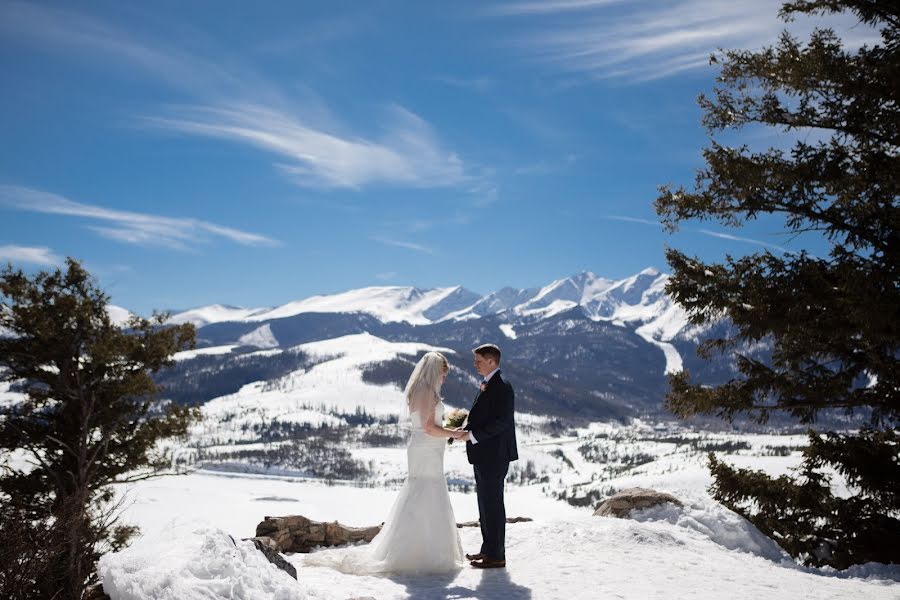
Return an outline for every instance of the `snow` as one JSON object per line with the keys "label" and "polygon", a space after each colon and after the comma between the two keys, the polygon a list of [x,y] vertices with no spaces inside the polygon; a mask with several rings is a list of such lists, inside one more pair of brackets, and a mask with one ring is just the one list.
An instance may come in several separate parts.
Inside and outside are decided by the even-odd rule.
{"label": "snow", "polygon": [[[507,526],[507,569],[490,571],[467,568],[453,574],[435,577],[377,577],[345,575],[327,568],[304,566],[304,554],[286,557],[299,570],[297,582],[277,569],[241,538],[251,536],[264,515],[301,514],[320,521],[338,520],[349,525],[372,525],[384,520],[397,489],[359,488],[284,478],[241,477],[196,473],[136,483],[130,488],[136,501],[126,509],[125,519],[141,526],[145,535],[124,552],[104,556],[99,565],[105,590],[113,600],[207,598],[347,599],[369,597],[384,600],[413,598],[438,599],[564,598],[568,600],[604,598],[714,599],[724,597],[753,600],[763,597],[775,600],[815,597],[835,599],[896,599],[900,593],[900,566],[864,565],[847,574],[798,566],[747,522],[708,499],[690,500],[683,509],[669,505],[638,512],[633,519],[593,517],[589,509],[578,509],[545,497],[533,487],[507,486],[507,514],[533,517],[534,521]],[[450,492],[458,522],[477,518],[475,495]],[[476,551],[481,537],[477,528],[462,528],[460,533],[465,550]]]}
{"label": "snow", "polygon": [[200,307],[172,315],[167,322],[173,324],[177,324],[190,323],[199,328],[209,324],[230,321],[238,321],[245,320],[255,314],[269,310],[268,308],[246,308],[229,306],[218,304]]}
{"label": "snow", "polygon": [[115,305],[107,304],[107,312],[110,318],[110,320],[113,324],[121,327],[126,324],[133,314],[126,309]]}
{"label": "snow", "polygon": [[20,392],[12,391],[13,383],[6,381],[0,381],[0,408],[9,407],[13,406],[27,399],[27,396]]}
{"label": "snow", "polygon": [[[673,373],[682,370],[683,360],[671,341],[691,329],[694,338],[702,331],[696,328],[690,329],[686,313],[664,293],[669,276],[651,267],[627,278],[616,280],[606,279],[588,271],[567,278],[556,280],[538,290],[516,290],[509,288],[485,296],[466,307],[434,314],[433,308],[461,293],[472,294],[459,286],[421,290],[415,287],[385,286],[368,287],[329,295],[319,295],[295,301],[273,308],[241,308],[216,304],[179,313],[170,318],[171,323],[189,322],[199,326],[226,321],[262,322],[308,313],[369,314],[384,323],[404,322],[414,325],[425,325],[442,321],[476,319],[491,313],[508,310],[506,317],[513,321],[500,325],[502,333],[510,339],[517,339],[514,323],[515,318],[546,319],[580,306],[589,318],[622,326],[636,327],[636,333],[643,339],[661,349],[666,362],[665,373]],[[263,348],[277,348],[278,341],[264,323],[261,328],[242,336],[238,343]]]}
{"label": "snow", "polygon": [[[800,462],[799,452],[770,456],[770,448],[800,447],[807,441],[804,435],[717,433],[689,430],[676,423],[594,423],[553,438],[538,428],[548,418],[517,414],[520,460],[512,464],[511,475],[521,471],[530,460],[541,479],[522,484],[506,483],[507,515],[531,517],[535,521],[507,526],[507,570],[485,572],[469,568],[444,577],[390,578],[352,576],[304,564],[304,554],[286,557],[298,568],[299,582],[256,560],[238,540],[251,536],[262,517],[297,514],[325,522],[337,520],[352,527],[382,523],[405,476],[405,448],[348,447],[354,457],[372,465],[373,476],[365,483],[325,482],[307,477],[243,474],[205,471],[138,482],[115,489],[125,508],[122,521],[139,525],[144,535],[127,552],[105,557],[101,567],[113,599],[194,597],[211,598],[452,598],[699,598],[720,598],[790,600],[799,597],[888,599],[900,597],[900,565],[861,565],[844,572],[799,566],[749,522],[714,501],[707,491],[711,481],[703,448],[688,452],[692,440],[704,443],[742,442],[740,450],[723,456],[723,460],[738,467],[761,469],[775,476],[788,472]],[[592,489],[621,489],[640,486],[674,494],[685,506],[664,505],[637,512],[629,519],[592,517],[592,507],[578,508],[551,496],[561,489],[580,494]],[[304,350],[330,360],[309,369],[326,368],[311,381],[324,381],[339,374],[332,361],[346,361],[344,381],[356,386],[354,372],[368,352],[381,358],[412,349],[366,335],[304,345]],[[462,445],[449,446],[444,461],[457,522],[477,519],[476,496],[460,491],[474,479]],[[478,528],[460,529],[464,548],[471,553],[481,544]],[[623,460],[644,455],[650,460],[622,470]],[[580,449],[584,444],[597,449],[602,458],[589,460]],[[264,404],[245,406],[250,414],[267,408]],[[227,452],[235,447],[224,445],[206,449]],[[838,482],[835,490],[839,495],[848,491]],[[266,447],[256,442],[244,448]]]}
{"label": "snow", "polygon": [[535,308],[540,308],[550,303],[561,300],[571,301],[576,305],[585,304],[594,298],[604,293],[615,286],[617,282],[600,277],[587,271],[576,276],[555,281],[541,289],[534,298],[514,309],[523,314],[527,314]]}
{"label": "snow", "polygon": [[285,304],[274,309],[244,319],[250,321],[262,321],[288,317],[304,313],[367,313],[386,323],[405,321],[414,325],[432,323],[424,314],[427,310],[458,290],[460,286],[427,290],[421,290],[410,287],[381,286],[363,288],[332,295],[321,295]]}
{"label": "snow", "polygon": [[180,600],[188,598],[240,598],[248,600],[284,600],[311,596],[307,593],[299,597],[296,581],[286,573],[276,568],[249,542],[234,539],[222,530],[211,526],[178,519],[159,531],[145,537],[132,547],[113,555],[107,554],[99,560],[99,572],[104,584],[104,591],[115,600],[140,600],[153,599]]}
{"label": "snow", "polygon": [[558,299],[551,302],[547,305],[536,308],[515,307],[514,311],[523,316],[534,317],[536,316],[545,319],[572,309],[578,305],[576,302],[572,301]]}
{"label": "snow", "polygon": [[180,361],[192,359],[202,355],[214,355],[231,353],[239,345],[222,345],[178,352],[173,355],[173,360]]}
{"label": "snow", "polygon": [[652,324],[646,324],[637,328],[635,332],[646,341],[661,348],[664,354],[666,362],[665,370],[665,374],[676,373],[683,369],[683,362],[681,357],[677,350],[672,344],[655,339],[651,334]]}
{"label": "snow", "polygon": [[515,331],[513,326],[509,324],[500,324],[499,328],[504,335],[510,339],[516,339],[517,335]]}
{"label": "snow", "polygon": [[790,567],[792,560],[774,541],[764,535],[745,519],[718,504],[707,502],[697,501],[682,508],[672,504],[664,504],[638,511],[631,515],[633,519],[640,522],[664,522],[696,533],[727,549],[747,552]]}
{"label": "snow", "polygon": [[252,346],[264,349],[276,348],[280,345],[272,332],[270,324],[268,323],[240,337],[238,340],[239,345]]}
{"label": "snow", "polygon": [[[677,437],[704,442],[743,442],[746,449],[723,458],[738,467],[762,469],[776,477],[799,464],[799,453],[782,456],[764,455],[770,447],[802,447],[805,435],[718,433],[692,431],[673,423],[593,423],[563,437],[550,437],[533,428],[547,418],[521,414],[520,456],[511,473],[532,461],[537,472],[549,475],[549,481],[522,485],[506,483],[507,515],[531,517],[535,521],[507,526],[507,570],[485,572],[468,568],[445,577],[389,578],[352,576],[304,564],[304,554],[286,557],[298,568],[299,581],[288,580],[280,573],[252,558],[236,540],[251,536],[264,516],[300,514],[322,522],[337,520],[352,527],[382,523],[405,475],[405,448],[349,448],[355,458],[374,464],[373,487],[340,481],[327,484],[316,479],[202,471],[119,486],[117,492],[125,507],[123,521],[138,524],[145,535],[125,553],[106,557],[101,567],[113,590],[112,599],[196,597],[213,598],[256,598],[259,592],[277,598],[441,598],[661,598],[720,598],[790,600],[799,597],[888,599],[900,596],[900,565],[861,565],[844,572],[801,567],[746,520],[715,502],[706,492],[712,480],[705,462],[705,450],[687,454],[684,447],[664,440]],[[586,491],[595,485],[618,489],[642,487],[673,493],[685,506],[665,505],[638,511],[629,519],[592,517],[592,508],[577,508],[549,496],[546,492],[575,485]],[[478,519],[475,494],[457,491],[473,477],[462,446],[453,446],[445,454],[445,469],[453,486],[449,495],[458,522]],[[307,349],[328,357],[340,347],[379,348],[387,354],[398,348],[371,336],[343,342],[309,344]],[[611,477],[624,456],[649,455],[653,460]],[[481,541],[477,527],[459,530],[466,551],[476,551]],[[587,442],[604,450],[605,460],[588,461],[578,449]],[[558,450],[573,463],[571,467],[552,453]]]}
{"label": "snow", "polygon": [[392,360],[401,355],[417,355],[430,350],[452,353],[450,349],[418,343],[392,343],[367,333],[362,333],[299,345],[291,349],[303,352],[318,362],[310,368],[294,371],[276,380],[246,384],[236,393],[213,399],[202,406],[204,422],[192,429],[192,436],[198,442],[219,444],[229,442],[255,441],[254,425],[263,425],[274,421],[304,424],[338,426],[346,423],[334,414],[354,414],[359,408],[371,415],[391,416],[398,415],[403,404],[403,392],[393,385],[373,385],[363,381],[362,372],[370,364]]}

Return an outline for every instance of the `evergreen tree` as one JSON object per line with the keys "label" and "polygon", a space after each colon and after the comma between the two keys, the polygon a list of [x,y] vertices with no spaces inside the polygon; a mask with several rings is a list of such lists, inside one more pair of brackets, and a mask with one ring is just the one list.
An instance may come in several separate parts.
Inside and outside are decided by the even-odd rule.
{"label": "evergreen tree", "polygon": [[[678,187],[662,186],[655,208],[670,232],[683,220],[715,220],[732,227],[764,215],[782,216],[788,235],[815,231],[830,243],[827,257],[801,252],[776,255],[768,252],[708,264],[670,248],[666,257],[674,273],[666,290],[689,312],[691,323],[700,324],[726,317],[733,323],[732,333],[701,345],[700,354],[735,353],[739,375],[718,387],[697,385],[686,371],[671,376],[667,406],[680,417],[715,414],[729,421],[742,414],[764,424],[775,410],[810,425],[808,446],[795,476],[769,477],[763,472],[733,468],[710,455],[714,497],[745,517],[805,564],[844,567],[869,561],[900,563],[900,441],[894,429],[900,416],[900,372],[898,362],[900,316],[898,192],[900,188],[900,5],[894,0],[804,0],[784,3],[780,16],[788,20],[797,14],[851,13],[880,36],[879,42],[850,51],[830,29],[815,29],[805,44],[784,32],[775,46],[758,51],[729,51],[711,60],[722,68],[712,97],[699,97],[709,134],[754,124],[816,134],[798,136],[789,151],[725,147],[712,140],[704,152],[705,166],[698,171],[693,191]],[[850,433],[816,432],[815,423],[822,410],[861,419],[865,425]],[[772,360],[763,362],[739,355],[740,343],[769,343]],[[834,496],[826,469],[835,469],[849,485],[850,497]]]}
{"label": "evergreen tree", "polygon": [[5,465],[0,473],[0,503],[2,539],[0,554],[0,598],[79,599],[87,585],[96,580],[95,563],[102,551],[123,547],[134,527],[116,526],[112,484],[149,477],[168,464],[157,444],[162,439],[185,434],[189,424],[200,415],[196,409],[158,402],[151,374],[170,363],[173,352],[194,346],[194,326],[161,327],[166,315],[155,315],[152,321],[134,316],[124,329],[112,323],[107,312],[108,297],[78,262],[70,258],[65,273],[58,269],[29,277],[9,264],[0,274],[0,381],[11,382],[25,393],[25,399],[0,405],[0,453],[26,457],[28,467]]}

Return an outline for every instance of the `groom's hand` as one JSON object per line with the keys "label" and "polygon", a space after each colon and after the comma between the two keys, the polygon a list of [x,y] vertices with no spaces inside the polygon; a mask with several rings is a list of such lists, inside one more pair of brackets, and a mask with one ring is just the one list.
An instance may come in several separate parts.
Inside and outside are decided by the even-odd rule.
{"label": "groom's hand", "polygon": [[459,439],[462,441],[467,442],[470,440],[470,435],[468,431],[466,431],[465,434],[458,438]]}

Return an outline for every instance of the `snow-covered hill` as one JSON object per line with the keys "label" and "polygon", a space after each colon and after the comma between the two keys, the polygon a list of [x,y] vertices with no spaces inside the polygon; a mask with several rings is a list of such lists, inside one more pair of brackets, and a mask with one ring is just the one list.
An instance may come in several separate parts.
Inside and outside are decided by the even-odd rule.
{"label": "snow-covered hill", "polygon": [[257,314],[267,312],[269,308],[244,308],[218,304],[201,307],[173,314],[168,321],[174,324],[191,323],[199,328],[210,324],[231,321],[243,321]]}
{"label": "snow-covered hill", "polygon": [[[628,519],[592,517],[592,507],[575,508],[541,492],[556,481],[523,485],[507,482],[507,515],[531,517],[534,521],[507,526],[507,569],[487,572],[469,568],[448,576],[396,577],[351,576],[326,568],[305,565],[304,555],[287,556],[299,571],[296,581],[269,563],[243,538],[251,536],[264,515],[301,514],[313,519],[362,526],[383,522],[397,493],[396,487],[378,488],[335,485],[295,478],[228,475],[204,472],[138,483],[129,489],[125,520],[140,525],[143,535],[131,548],[100,560],[105,591],[115,600],[173,600],[183,598],[258,598],[344,600],[351,598],[403,599],[564,600],[607,598],[791,600],[809,598],[888,600],[900,597],[900,566],[868,564],[841,571],[800,567],[747,521],[711,500],[706,492],[711,476],[700,464],[671,456],[623,471],[603,483],[614,490],[637,485],[673,493],[685,503],[683,508],[668,505],[640,511]],[[741,465],[782,472],[797,462],[797,456],[761,456],[758,451],[744,455]],[[478,519],[475,495],[452,490],[450,494],[457,522]],[[578,438],[606,435],[645,436],[649,429],[615,430],[605,425],[578,432]],[[481,542],[477,528],[460,529],[464,550],[475,551]],[[770,437],[745,436],[746,446],[761,449],[775,441]],[[557,441],[530,439],[524,446],[551,451]],[[461,448],[450,448],[447,455],[460,454]]]}
{"label": "snow-covered hill", "polygon": [[109,315],[111,322],[116,325],[121,326],[125,324],[131,318],[132,314],[127,309],[114,305],[107,305],[107,312]]}
{"label": "snow-covered hill", "polygon": [[264,351],[269,357],[275,353],[303,353],[312,359],[313,366],[290,372],[274,380],[253,382],[244,386],[235,393],[217,398],[203,405],[204,422],[192,431],[193,443],[217,445],[259,441],[260,428],[292,424],[318,427],[324,424],[334,427],[349,424],[341,415],[354,415],[361,412],[377,417],[397,417],[403,402],[403,392],[394,386],[374,385],[364,382],[362,372],[367,365],[433,350],[452,354],[452,350],[416,343],[393,343],[365,333],[300,345],[289,349]]}
{"label": "snow-covered hill", "polygon": [[452,313],[472,304],[480,297],[460,286],[425,290],[412,287],[371,287],[348,291],[340,294],[314,296],[309,298],[288,303],[270,310],[249,316],[244,320],[257,321],[264,321],[289,317],[304,313],[365,313],[373,316],[386,323],[397,322],[405,322],[416,325],[426,324],[442,320],[447,314]]}

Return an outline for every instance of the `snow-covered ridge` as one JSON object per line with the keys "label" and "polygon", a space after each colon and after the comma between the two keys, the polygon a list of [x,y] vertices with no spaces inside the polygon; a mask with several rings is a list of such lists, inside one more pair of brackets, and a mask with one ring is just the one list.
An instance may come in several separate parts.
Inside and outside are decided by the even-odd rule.
{"label": "snow-covered ridge", "polygon": [[503,332],[509,338],[519,320],[547,319],[579,307],[588,318],[634,329],[637,335],[660,348],[665,356],[667,373],[682,369],[682,359],[671,342],[680,335],[684,337],[689,328],[686,313],[665,294],[665,286],[670,276],[649,267],[632,276],[617,280],[605,278],[588,271],[554,281],[544,287],[524,289],[506,288],[481,296],[460,286],[426,289],[407,286],[385,286],[367,287],[329,295],[318,295],[294,301],[272,308],[242,308],[216,304],[179,313],[170,318],[171,323],[193,323],[198,327],[221,322],[256,322],[261,324],[259,329],[241,338],[240,343],[269,349],[279,345],[271,330],[264,328],[266,322],[307,313],[366,314],[384,323],[404,322],[413,325],[427,325],[444,321],[463,321],[498,315],[509,324]]}
{"label": "snow-covered ridge", "polygon": [[[460,286],[426,289],[409,286],[382,286],[368,287],[327,295],[318,295],[294,301],[272,308],[243,308],[218,304],[196,308],[176,314],[170,318],[170,323],[192,323],[199,328],[214,323],[260,323],[258,328],[229,342],[263,348],[275,348],[281,345],[267,322],[309,313],[368,315],[384,323],[405,323],[418,326],[442,322],[475,320],[496,315],[507,325],[501,331],[508,339],[514,339],[521,323],[547,319],[578,308],[586,317],[631,329],[644,340],[659,347],[665,357],[667,373],[682,370],[683,361],[672,341],[676,339],[695,341],[699,330],[689,326],[687,315],[664,291],[670,276],[650,267],[632,276],[617,280],[602,277],[588,271],[554,281],[540,288],[517,289],[507,287],[483,296]],[[117,319],[124,320],[129,314],[123,309],[114,306]]]}
{"label": "snow-covered ridge", "polygon": [[127,309],[111,304],[107,306],[107,312],[111,321],[114,325],[121,326],[127,323],[127,321],[131,318],[132,314]]}
{"label": "snow-covered ridge", "polygon": [[244,319],[250,321],[263,321],[288,317],[303,313],[367,313],[384,322],[406,322],[417,325],[430,323],[440,318],[435,315],[429,316],[429,312],[455,295],[478,297],[458,286],[423,290],[413,287],[384,286],[363,288],[332,295],[320,295],[288,303],[271,310],[250,316]]}
{"label": "snow-covered ridge", "polygon": [[[588,271],[567,278],[556,280],[541,288],[520,289],[506,288],[481,296],[460,286],[429,289],[397,286],[367,287],[329,295],[319,295],[287,303],[274,308],[241,308],[216,304],[179,313],[170,318],[171,323],[192,323],[199,327],[219,322],[265,322],[306,313],[367,314],[384,323],[406,322],[412,325],[426,325],[449,320],[460,321],[500,314],[513,326],[518,319],[546,319],[578,307],[591,319],[634,328],[640,337],[661,348],[666,358],[666,371],[680,371],[683,362],[671,341],[688,329],[687,314],[665,294],[665,286],[670,276],[648,267],[633,276],[618,280],[605,278]],[[274,347],[279,343],[270,331],[261,328],[240,342],[261,347]]]}
{"label": "snow-covered ridge", "polygon": [[[217,304],[193,309],[172,315],[170,322],[176,324],[189,322],[201,327],[208,324],[228,321],[241,322],[261,322],[290,317],[305,313],[361,313],[370,315],[385,323],[404,322],[415,325],[425,325],[448,320],[467,320],[506,312],[513,318],[521,316],[547,318],[579,306],[583,307],[588,316],[595,319],[622,322],[646,322],[664,314],[671,304],[664,294],[664,287],[669,276],[649,267],[633,276],[619,280],[611,280],[586,271],[567,278],[556,280],[541,288],[522,289],[506,288],[481,296],[460,286],[426,289],[407,286],[378,286],[361,288],[330,295],[318,295],[294,301],[272,308],[242,308]],[[666,327],[669,339],[677,334]]]}
{"label": "snow-covered ridge", "polygon": [[168,322],[172,324],[179,324],[190,323],[199,328],[209,324],[230,321],[241,321],[246,320],[256,314],[271,310],[268,308],[245,308],[219,304],[215,304],[208,306],[200,307],[174,314],[169,318]]}

